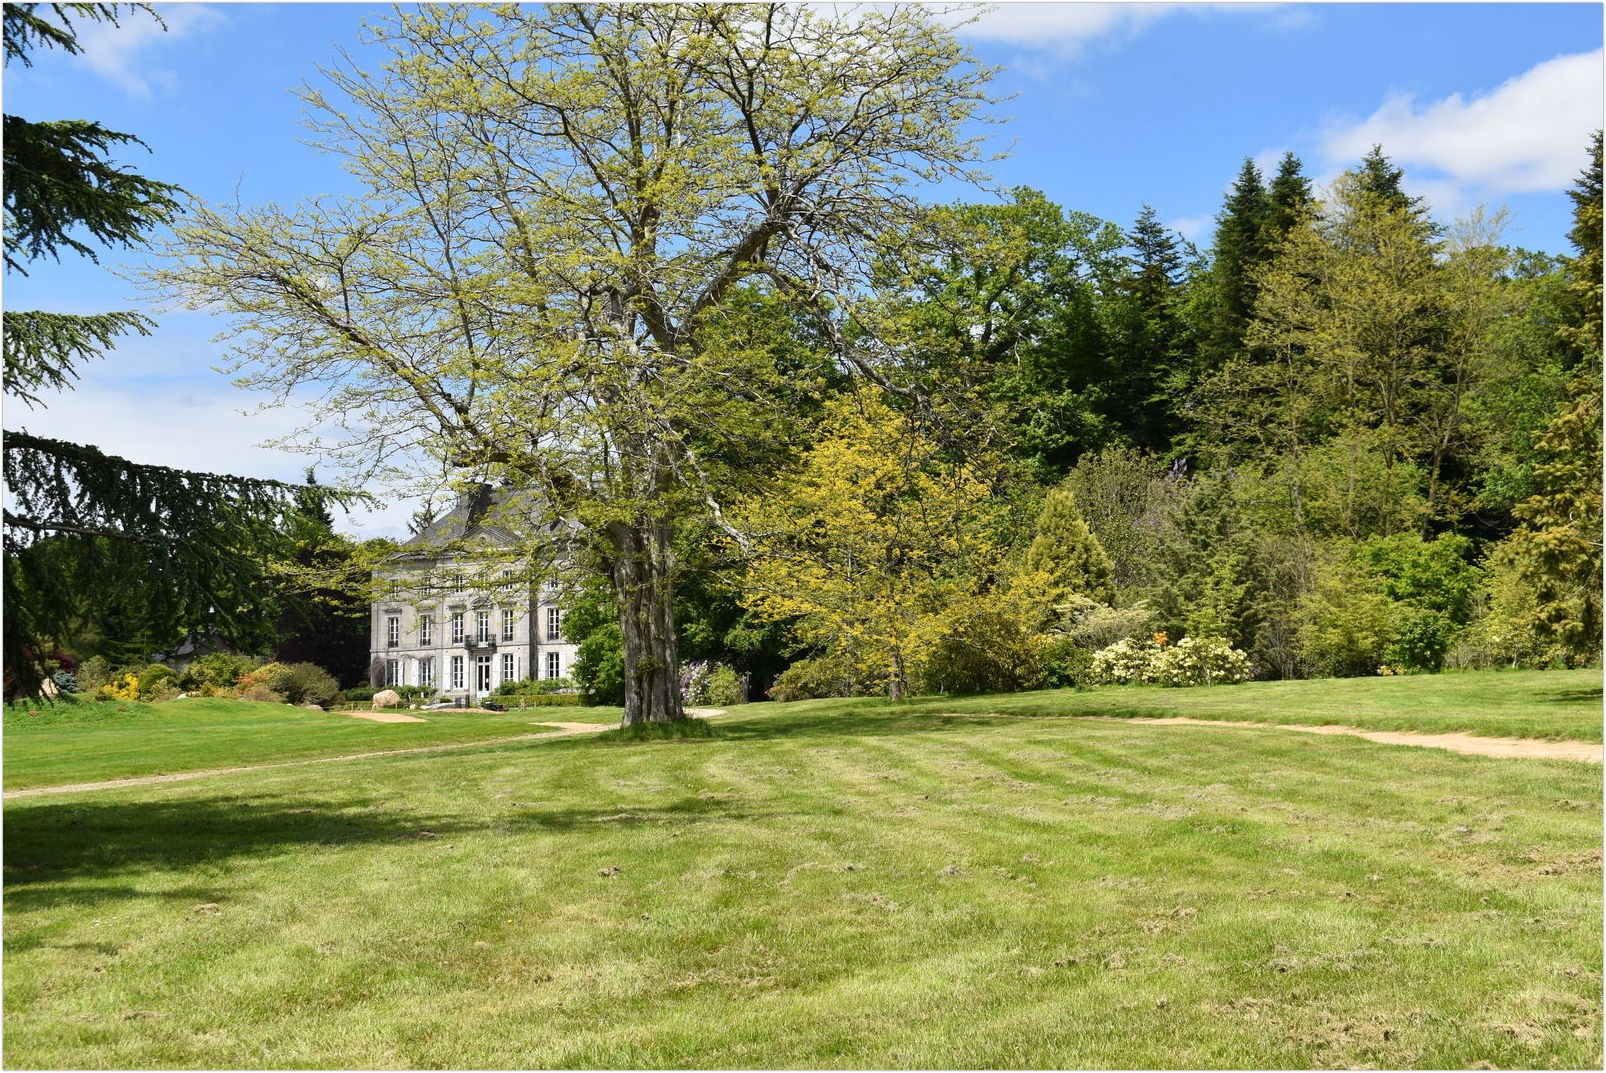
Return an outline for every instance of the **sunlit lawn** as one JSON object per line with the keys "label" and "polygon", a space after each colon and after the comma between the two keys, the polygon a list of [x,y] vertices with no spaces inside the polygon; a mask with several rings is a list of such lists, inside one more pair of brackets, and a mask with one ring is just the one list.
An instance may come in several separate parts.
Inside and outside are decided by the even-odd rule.
{"label": "sunlit lawn", "polygon": [[[1582,763],[1477,758],[1344,738],[1070,718],[944,717],[925,705],[813,702],[743,707],[716,719],[714,738],[637,744],[578,737],[270,770],[125,789],[16,799],[5,811],[5,1063],[11,1067],[1348,1067],[1598,1067],[1601,1059],[1601,769]],[[1458,707],[1415,682],[1457,690],[1481,677],[1503,689],[1520,675],[1411,680],[1404,705],[1428,716]],[[1142,691],[1175,715],[1219,710],[1238,690]],[[1534,677],[1529,693],[1587,694],[1598,677]],[[7,714],[7,777],[38,781],[16,758]],[[1044,700],[945,701],[996,709]],[[1395,718],[1375,695],[1360,716]],[[1582,721],[1565,696],[1546,709]],[[274,759],[283,741],[258,729]],[[94,765],[59,768],[73,782]],[[573,719],[571,708],[525,718]]]}
{"label": "sunlit lawn", "polygon": [[413,713],[428,721],[416,723],[376,723],[347,714],[303,709],[287,705],[206,698],[194,698],[158,704],[102,702],[11,704],[4,708],[4,785],[7,790],[394,749],[501,738],[550,731],[541,722],[619,721],[618,709],[546,707],[492,714],[445,710]]}

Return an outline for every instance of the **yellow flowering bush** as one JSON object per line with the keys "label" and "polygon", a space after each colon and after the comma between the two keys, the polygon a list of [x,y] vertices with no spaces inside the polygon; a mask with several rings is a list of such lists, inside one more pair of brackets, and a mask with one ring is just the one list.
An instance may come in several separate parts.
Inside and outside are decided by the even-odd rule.
{"label": "yellow flowering bush", "polygon": [[140,686],[139,677],[133,673],[125,673],[120,680],[108,683],[101,688],[101,693],[109,699],[121,701],[135,701],[139,699]]}

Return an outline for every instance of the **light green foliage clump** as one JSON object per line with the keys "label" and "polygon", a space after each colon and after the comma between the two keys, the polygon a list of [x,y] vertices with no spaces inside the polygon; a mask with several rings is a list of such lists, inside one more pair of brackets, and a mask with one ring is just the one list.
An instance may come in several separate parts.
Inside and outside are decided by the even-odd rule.
{"label": "light green foliage clump", "polygon": [[1056,597],[1082,596],[1105,604],[1113,603],[1115,598],[1111,560],[1079,512],[1074,492],[1068,485],[1049,492],[1037,520],[1035,536],[1025,552],[1025,567],[1045,574],[1056,588]]}
{"label": "light green foliage clump", "polygon": [[205,696],[229,692],[236,688],[247,675],[261,667],[264,661],[258,657],[233,653],[221,652],[208,654],[195,659],[181,677],[181,683],[186,691]]}
{"label": "light green foliage clump", "polygon": [[340,693],[338,682],[327,672],[313,664],[307,663],[286,664],[274,662],[262,665],[249,672],[241,683],[242,697],[253,691],[265,691],[290,703],[300,705],[312,704],[322,706],[333,702]]}
{"label": "light green foliage clump", "polygon": [[987,606],[1012,606],[1041,595],[1041,586],[1009,585],[1001,574],[1005,550],[994,538],[988,460],[984,452],[954,463],[925,428],[868,391],[828,402],[820,439],[768,494],[747,498],[739,508],[740,523],[753,534],[743,600],[761,618],[792,621],[800,645],[850,661],[855,679],[884,676],[893,700],[904,696],[951,627],[954,616]]}
{"label": "light green foliage clump", "polygon": [[1470,620],[1482,576],[1470,561],[1471,542],[1463,536],[1448,533],[1427,541],[1416,535],[1403,534],[1338,545],[1322,568],[1315,586],[1304,600],[1301,639],[1307,660],[1321,673],[1342,676],[1375,673],[1438,671]]}

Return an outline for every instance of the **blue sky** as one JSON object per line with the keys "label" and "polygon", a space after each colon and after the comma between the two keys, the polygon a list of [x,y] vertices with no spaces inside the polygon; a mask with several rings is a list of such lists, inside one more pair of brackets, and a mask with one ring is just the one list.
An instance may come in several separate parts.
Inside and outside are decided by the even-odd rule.
{"label": "blue sky", "polygon": [[[1270,168],[1291,149],[1319,182],[1352,165],[1376,142],[1407,172],[1407,185],[1447,221],[1481,207],[1509,209],[1508,243],[1564,253],[1572,206],[1565,193],[1583,166],[1590,132],[1603,124],[1601,4],[1065,4],[1003,3],[961,32],[981,61],[1003,68],[995,82],[1008,123],[988,129],[996,149],[1010,154],[992,169],[1001,185],[1031,185],[1063,205],[1129,226],[1146,202],[1172,227],[1204,245],[1224,194],[1246,156]],[[89,118],[144,138],[153,152],[127,154],[124,162],[211,202],[290,203],[349,189],[336,161],[303,145],[297,84],[320,85],[317,69],[346,48],[361,58],[360,24],[389,10],[372,4],[158,4],[168,30],[140,18],[116,30],[84,29],[85,56],[37,53],[32,69],[13,63],[4,70],[4,111],[33,119]],[[292,428],[293,414],[254,411],[258,402],[213,370],[225,357],[211,337],[224,326],[201,312],[165,312],[153,337],[126,341],[109,359],[86,366],[79,388],[34,411],[7,400],[4,426],[96,444],[139,461],[294,480],[314,458],[255,446]],[[112,253],[103,264],[39,262],[29,278],[5,276],[4,306],[84,312],[151,305],[116,269],[132,259]],[[364,535],[399,535],[413,504],[401,503],[344,527]]]}

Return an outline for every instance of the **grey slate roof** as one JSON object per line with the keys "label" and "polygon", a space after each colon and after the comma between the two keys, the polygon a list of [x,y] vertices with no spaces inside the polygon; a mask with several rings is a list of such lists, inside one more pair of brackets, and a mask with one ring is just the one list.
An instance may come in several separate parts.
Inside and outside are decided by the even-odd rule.
{"label": "grey slate roof", "polygon": [[544,502],[535,492],[526,489],[494,488],[482,483],[460,498],[456,507],[401,545],[404,553],[429,554],[445,547],[480,542],[497,546],[510,546],[519,543],[521,528],[527,538],[530,525],[539,518],[544,528],[555,534],[572,531],[572,525],[542,519]]}

